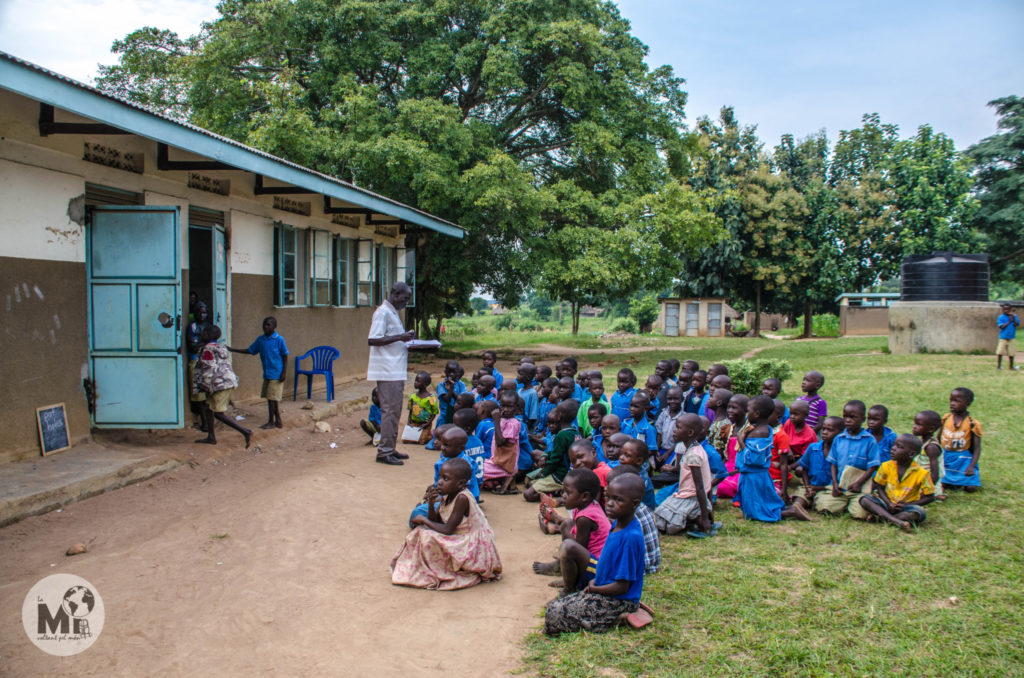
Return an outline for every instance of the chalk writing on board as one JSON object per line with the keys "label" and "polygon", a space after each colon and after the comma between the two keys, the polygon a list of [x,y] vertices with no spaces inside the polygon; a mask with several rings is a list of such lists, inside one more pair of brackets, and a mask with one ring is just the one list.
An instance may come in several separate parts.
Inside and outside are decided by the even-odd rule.
{"label": "chalk writing on board", "polygon": [[43,456],[70,447],[64,403],[42,407],[37,409],[37,420]]}

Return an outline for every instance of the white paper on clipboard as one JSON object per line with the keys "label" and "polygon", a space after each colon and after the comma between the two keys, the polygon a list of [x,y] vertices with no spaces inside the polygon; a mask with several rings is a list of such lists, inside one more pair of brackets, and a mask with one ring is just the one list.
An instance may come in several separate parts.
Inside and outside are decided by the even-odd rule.
{"label": "white paper on clipboard", "polygon": [[405,342],[406,347],[411,350],[416,350],[439,349],[441,346],[441,342],[437,340],[428,340],[415,339]]}

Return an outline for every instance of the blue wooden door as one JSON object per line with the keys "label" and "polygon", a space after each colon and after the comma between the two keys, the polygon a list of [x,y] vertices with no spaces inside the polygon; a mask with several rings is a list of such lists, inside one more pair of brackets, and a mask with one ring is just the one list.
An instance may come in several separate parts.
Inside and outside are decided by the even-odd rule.
{"label": "blue wooden door", "polygon": [[178,209],[174,207],[126,206],[103,206],[92,209],[89,225],[88,253],[90,340],[90,370],[95,390],[93,424],[100,428],[181,428],[183,420],[182,356],[177,352],[181,306],[181,281],[178,251]]}
{"label": "blue wooden door", "polygon": [[225,242],[225,233],[223,227],[214,227],[212,234],[213,272],[213,314],[211,321],[220,327],[226,338],[228,332],[226,307],[227,291],[227,268]]}

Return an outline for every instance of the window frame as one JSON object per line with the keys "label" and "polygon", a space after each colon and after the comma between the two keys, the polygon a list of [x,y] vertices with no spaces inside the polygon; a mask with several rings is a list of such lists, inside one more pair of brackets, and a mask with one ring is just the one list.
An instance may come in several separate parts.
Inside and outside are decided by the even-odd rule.
{"label": "window frame", "polygon": [[333,305],[338,308],[354,308],[356,304],[356,286],[355,263],[356,239],[339,235],[335,235],[333,239],[334,257],[334,266],[335,278],[333,288],[334,292]]}
{"label": "window frame", "polygon": [[416,252],[415,248],[401,246],[395,248],[395,256],[396,260],[395,269],[395,281],[405,281],[409,286],[412,292],[408,307],[415,307],[416,297]]}
{"label": "window frame", "polygon": [[[310,237],[309,258],[309,306],[314,307],[329,307],[333,304],[332,293],[334,270],[332,234],[327,230],[311,228],[309,232]],[[321,286],[325,289],[322,300],[319,293]],[[318,277],[318,273],[326,273],[326,277]],[[326,251],[320,251],[321,245]],[[318,263],[322,268],[318,272]],[[324,241],[318,245],[318,240]]]}
{"label": "window frame", "polygon": [[[355,267],[356,271],[355,282],[356,286],[354,303],[356,307],[374,307],[375,292],[374,285],[376,276],[375,267],[375,244],[373,240],[368,238],[360,238],[356,240]],[[364,243],[368,253],[368,259],[364,259]],[[365,289],[365,296],[362,294]]]}

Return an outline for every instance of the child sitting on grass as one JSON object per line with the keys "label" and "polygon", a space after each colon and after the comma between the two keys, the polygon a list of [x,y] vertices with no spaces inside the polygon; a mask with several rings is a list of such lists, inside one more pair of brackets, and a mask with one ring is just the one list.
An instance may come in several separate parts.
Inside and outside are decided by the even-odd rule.
{"label": "child sitting on grass", "polygon": [[408,425],[420,430],[418,444],[425,444],[431,439],[431,427],[439,412],[437,396],[429,391],[431,380],[430,373],[423,371],[419,371],[414,380],[414,393],[410,394],[408,401]]}
{"label": "child sitting on grass", "polygon": [[557,527],[562,537],[557,559],[550,562],[533,562],[533,569],[536,574],[556,576],[561,573],[563,594],[582,590],[594,578],[598,561],[610,530],[610,522],[598,500],[601,488],[597,475],[589,469],[577,468],[569,472],[563,481],[562,496],[565,507],[571,510],[571,517],[563,518],[545,504],[541,506],[540,520],[542,529],[549,533],[548,526]]}
{"label": "child sitting on grass", "polygon": [[651,404],[647,413],[648,422],[654,423],[657,419],[665,404],[664,397],[663,380],[658,374],[653,374],[648,376],[643,390],[649,397]]}
{"label": "child sitting on grass", "polygon": [[708,440],[721,456],[726,455],[728,441],[732,433],[732,424],[727,415],[727,407],[733,395],[733,391],[723,388],[714,388],[711,392],[705,411],[705,415],[711,423],[708,435]]}
{"label": "child sitting on grass", "polygon": [[610,402],[611,408],[611,413],[617,415],[622,422],[630,417],[630,404],[632,399],[636,392],[636,374],[629,368],[622,368],[617,375],[617,388],[616,392],[612,394]]}
{"label": "child sitting on grass", "polygon": [[674,436],[677,441],[676,450],[679,472],[679,484],[675,492],[654,510],[655,523],[659,531],[671,535],[687,532],[703,537],[712,535],[713,510],[710,504],[708,493],[711,487],[712,477],[706,453],[699,441],[703,428],[698,415],[685,413],[677,419]]}
{"label": "child sitting on grass", "polygon": [[736,472],[736,458],[738,450],[738,435],[748,429],[749,425],[746,418],[749,400],[745,394],[734,394],[727,403],[727,417],[730,423],[730,434],[726,449],[725,467],[730,475],[717,486],[718,495],[725,498],[732,498],[736,496],[739,482],[739,478]]}
{"label": "child sitting on grass", "polygon": [[656,508],[654,486],[647,470],[647,463],[649,456],[649,451],[641,440],[631,439],[623,444],[620,450],[619,465],[625,465],[632,466],[637,469],[639,475],[645,486],[645,492],[641,502],[653,511]]}
{"label": "child sitting on grass", "polygon": [[876,404],[869,408],[867,414],[866,427],[878,444],[881,463],[890,460],[892,446],[896,439],[896,433],[886,425],[888,418],[888,410],[884,405]]}
{"label": "child sitting on grass", "polygon": [[707,373],[702,370],[698,370],[693,373],[690,383],[690,389],[684,394],[683,409],[686,413],[702,415],[705,409],[708,399],[708,395],[705,390],[705,386],[707,382]]}
{"label": "child sitting on grass", "polygon": [[515,483],[519,451],[519,439],[522,423],[516,416],[517,394],[512,390],[501,391],[499,406],[491,415],[494,421],[493,440],[491,450],[491,456],[484,461],[484,482],[495,487],[494,494],[518,494]]}
{"label": "child sitting on grass", "polygon": [[861,400],[851,400],[843,407],[843,419],[845,430],[834,438],[827,460],[831,467],[830,471],[832,478],[830,493],[818,493],[815,497],[815,509],[820,512],[838,515],[847,510],[853,518],[863,519],[867,516],[858,499],[866,493],[864,485],[869,482],[880,464],[878,447],[873,436],[862,428],[866,413],[866,406]]}
{"label": "child sitting on grass", "polygon": [[950,396],[950,412],[943,416],[940,443],[944,453],[944,472],[943,489],[962,489],[968,492],[977,491],[981,487],[978,463],[981,451],[982,426],[969,413],[968,408],[973,401],[974,395],[970,389],[961,387],[953,390]]}
{"label": "child sitting on grass", "polygon": [[371,394],[371,404],[367,419],[361,420],[360,425],[361,429],[369,436],[369,441],[365,444],[370,445],[374,445],[380,433],[381,421],[381,413],[379,397],[377,389],[373,388]]}
{"label": "child sitting on grass", "polygon": [[828,414],[827,402],[817,392],[823,387],[825,380],[824,375],[817,371],[808,371],[801,382],[801,390],[805,393],[797,398],[809,404],[809,411],[806,421],[817,433],[820,429],[820,425]]}
{"label": "child sitting on grass", "polygon": [[860,504],[871,516],[890,522],[905,531],[910,531],[913,525],[918,525],[926,519],[925,505],[934,501],[934,486],[928,471],[920,467],[915,460],[921,449],[921,441],[913,435],[905,434],[898,436],[892,447],[892,459],[881,464],[873,479],[872,493],[859,499]]}
{"label": "child sitting on grass", "polygon": [[648,394],[643,391],[637,391],[629,404],[630,418],[621,423],[621,432],[633,438],[643,440],[647,446],[650,453],[655,453],[657,449],[657,433],[654,427],[648,420],[646,415],[650,407],[650,400]]}
{"label": "child sitting on grass", "polygon": [[642,529],[635,517],[636,507],[640,504],[644,489],[643,483],[638,476],[624,473],[611,482],[606,491],[606,513],[614,522],[597,565],[594,579],[584,590],[553,600],[546,605],[544,632],[549,635],[586,630],[593,632],[603,632],[624,621],[625,616],[638,610],[642,594],[645,565],[645,547]]}
{"label": "child sitting on grass", "polygon": [[[782,383],[779,379],[773,377],[763,380],[761,394],[769,396],[774,400],[778,400],[781,393]],[[784,410],[779,419],[779,424],[782,425],[786,423],[790,416],[790,408],[783,403]]]}
{"label": "child sitting on grass", "polygon": [[[835,416],[828,416],[823,422],[821,428],[821,440],[811,443],[799,458],[794,469],[794,475],[802,481],[802,486],[793,497],[793,505],[798,505],[806,511],[813,509],[815,495],[828,490],[831,484],[831,466],[826,460],[831,451],[833,440],[843,430],[843,420]],[[791,410],[791,422],[795,420],[801,411],[798,405],[807,405],[801,401],[796,401]]]}
{"label": "child sitting on grass", "polygon": [[797,400],[792,403],[789,413],[789,418],[783,425],[783,430],[789,438],[791,456],[794,462],[799,460],[809,446],[819,439],[813,428],[806,421],[810,411],[809,403],[802,400]]}
{"label": "child sitting on grass", "polygon": [[619,417],[614,414],[607,414],[602,418],[599,432],[595,432],[592,438],[596,450],[597,456],[600,461],[608,461],[607,448],[610,444],[610,437],[621,432],[621,426]]}
{"label": "child sitting on grass", "polygon": [[748,404],[747,418],[750,428],[740,433],[737,440],[739,450],[735,459],[735,467],[739,474],[738,496],[741,510],[745,519],[766,522],[777,522],[784,518],[810,519],[809,515],[798,505],[786,508],[769,474],[773,441],[772,429],[769,423],[775,413],[775,403],[771,398],[761,395],[751,399]]}
{"label": "child sitting on grass", "polygon": [[930,410],[918,412],[913,419],[913,435],[918,436],[922,444],[922,451],[917,460],[922,467],[928,469],[935,488],[936,501],[942,501],[946,498],[943,492],[942,481],[944,474],[943,451],[934,434],[942,425],[941,417],[937,412]]}
{"label": "child sitting on grass", "polygon": [[466,487],[473,474],[470,462],[460,458],[450,458],[442,465],[436,485],[428,491],[427,501],[428,511],[426,516],[414,516],[413,521],[414,527],[391,562],[392,584],[437,590],[452,590],[470,587],[485,581],[500,579],[502,568],[493,533],[484,514]]}
{"label": "child sitting on grass", "polygon": [[572,422],[571,400],[562,404],[549,415],[549,429],[555,433],[551,446],[545,453],[545,462],[543,467],[527,474],[528,486],[524,493],[524,500],[531,502],[540,501],[540,493],[552,494],[561,490],[562,482],[569,469],[569,450],[577,435],[568,422]]}
{"label": "child sitting on grass", "polygon": [[772,429],[772,459],[769,472],[778,493],[784,502],[788,503],[787,486],[790,477],[789,472],[792,462],[788,435],[784,432],[779,422],[785,410],[785,405],[781,400],[773,399],[774,410],[768,422]]}
{"label": "child sitting on grass", "polygon": [[610,405],[604,394],[603,378],[601,372],[593,370],[590,374],[589,389],[589,398],[581,402],[579,412],[576,419],[577,427],[581,436],[585,437],[591,435],[595,427],[590,422],[590,408],[595,407],[601,408],[601,417],[610,412]]}
{"label": "child sitting on grass", "polygon": [[655,457],[655,466],[659,468],[668,462],[675,447],[674,434],[675,422],[682,413],[683,390],[676,385],[666,391],[666,406],[659,415],[655,423],[658,440],[658,451]]}
{"label": "child sitting on grass", "polygon": [[[636,507],[635,518],[640,525],[644,537],[645,553],[645,576],[655,573],[661,565],[661,559],[660,538],[653,512],[642,502]],[[636,467],[629,465],[620,465],[609,471],[608,482],[625,473],[632,474],[637,474]]]}

